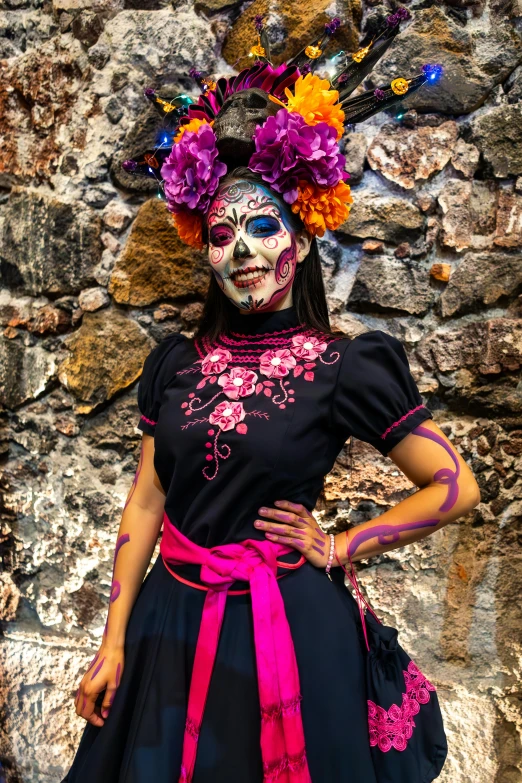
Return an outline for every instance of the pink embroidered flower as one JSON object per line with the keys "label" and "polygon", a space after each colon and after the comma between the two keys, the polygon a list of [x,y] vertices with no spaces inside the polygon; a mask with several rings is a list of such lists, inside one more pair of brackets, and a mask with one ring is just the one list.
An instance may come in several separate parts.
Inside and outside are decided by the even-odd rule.
{"label": "pink embroidered flower", "polygon": [[201,363],[202,373],[206,375],[212,375],[221,373],[226,369],[228,364],[232,359],[231,353],[226,349],[217,347],[205,356]]}
{"label": "pink embroidered flower", "polygon": [[255,386],[258,376],[254,371],[238,367],[234,367],[228,372],[221,375],[218,380],[218,384],[223,387],[224,394],[230,399],[236,399],[253,394],[255,390]]}
{"label": "pink embroidered flower", "polygon": [[292,337],[292,347],[290,349],[295,356],[306,361],[312,361],[316,359],[318,355],[322,354],[326,349],[328,344],[314,336],[308,336],[301,334],[299,334]]}
{"label": "pink embroidered flower", "polygon": [[235,428],[238,423],[244,419],[245,415],[245,411],[241,402],[230,402],[224,401],[216,406],[214,410],[209,416],[209,423],[219,426],[222,431],[227,431]]}
{"label": "pink embroidered flower", "polygon": [[409,661],[408,670],[403,672],[406,686],[406,692],[402,694],[402,705],[393,704],[386,710],[368,699],[368,714],[370,746],[377,746],[383,752],[388,752],[392,747],[399,751],[406,750],[408,741],[412,736],[415,725],[413,718],[420,710],[420,705],[428,703],[430,699],[430,691],[436,691],[435,687],[420,671],[413,661]]}
{"label": "pink embroidered flower", "polygon": [[288,348],[274,350],[270,349],[266,351],[261,355],[259,360],[260,368],[260,372],[270,378],[279,378],[287,376],[290,370],[296,366],[296,360]]}

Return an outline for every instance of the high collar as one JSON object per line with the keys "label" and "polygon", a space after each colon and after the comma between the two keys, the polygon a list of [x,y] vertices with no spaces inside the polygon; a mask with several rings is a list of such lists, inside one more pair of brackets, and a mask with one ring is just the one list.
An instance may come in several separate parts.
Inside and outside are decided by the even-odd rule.
{"label": "high collar", "polygon": [[290,329],[299,326],[299,321],[295,305],[283,309],[274,311],[264,311],[244,313],[234,306],[231,316],[231,330],[236,333],[246,336],[257,336]]}

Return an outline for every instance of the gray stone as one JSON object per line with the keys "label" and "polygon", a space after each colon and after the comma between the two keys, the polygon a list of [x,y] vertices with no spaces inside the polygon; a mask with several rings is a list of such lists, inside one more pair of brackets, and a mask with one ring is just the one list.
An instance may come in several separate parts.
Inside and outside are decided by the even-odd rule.
{"label": "gray stone", "polygon": [[25,347],[20,339],[7,339],[3,336],[0,340],[0,402],[9,408],[13,409],[42,394],[56,374],[56,363],[54,355],[46,351],[39,345]]}
{"label": "gray stone", "polygon": [[368,143],[363,133],[354,132],[346,135],[344,141],[345,145],[344,150],[344,154],[346,158],[346,169],[350,174],[350,179],[347,184],[353,185],[358,183],[362,180],[365,159]]}
{"label": "gray stone", "polygon": [[425,270],[416,268],[401,260],[384,256],[363,256],[347,304],[348,309],[360,310],[395,311],[416,315],[422,315],[427,311],[434,298],[434,293],[430,288],[429,273]]}
{"label": "gray stone", "polygon": [[485,159],[490,165],[495,176],[500,177],[522,174],[522,104],[497,106],[479,117],[472,123],[473,131],[473,140],[482,153]]}
{"label": "gray stone", "polygon": [[6,207],[1,246],[0,250],[3,276],[7,284],[31,294],[75,293],[94,281],[93,272],[95,265],[99,262],[103,248],[100,238],[102,222],[96,213],[78,202],[68,202],[39,191],[14,186]]}
{"label": "gray stone", "polygon": [[440,298],[441,312],[444,317],[469,312],[480,307],[493,305],[501,297],[513,294],[522,283],[522,265],[518,256],[506,253],[486,253],[472,254],[468,253],[464,257],[456,270],[452,272],[448,285]]}
{"label": "gray stone", "polygon": [[426,111],[443,112],[456,115],[467,113],[479,107],[495,85],[505,79],[522,58],[518,36],[511,26],[503,20],[499,20],[486,31],[474,33],[445,14],[443,8],[435,5],[416,12],[407,32],[387,53],[372,73],[372,83],[376,85],[388,83],[399,76],[407,78],[419,74],[424,63],[443,63],[444,75],[438,84],[430,86],[426,85],[405,101],[405,107]]}
{"label": "gray stone", "polygon": [[73,35],[87,47],[93,46],[97,41],[103,29],[103,24],[100,16],[92,11],[87,9],[80,12],[72,21],[72,29]]}
{"label": "gray stone", "polygon": [[92,312],[108,306],[110,303],[110,298],[104,288],[100,287],[96,287],[82,291],[79,296],[79,306],[86,312]]}

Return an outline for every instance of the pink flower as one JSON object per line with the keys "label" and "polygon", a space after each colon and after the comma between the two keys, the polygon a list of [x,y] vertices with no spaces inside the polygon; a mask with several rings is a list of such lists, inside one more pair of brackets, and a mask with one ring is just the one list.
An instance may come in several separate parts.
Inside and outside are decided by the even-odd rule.
{"label": "pink flower", "polygon": [[201,364],[203,374],[210,375],[218,374],[222,372],[226,369],[229,362],[232,361],[232,354],[227,349],[218,348],[206,355]]}
{"label": "pink flower", "polygon": [[214,410],[209,416],[209,422],[220,427],[221,430],[226,431],[233,429],[245,416],[245,411],[241,402],[229,402],[225,401],[218,404]]}
{"label": "pink flower", "polygon": [[273,350],[269,349],[260,356],[260,372],[270,378],[274,377],[279,378],[284,377],[289,374],[289,371],[296,366],[296,360],[288,348],[283,349]]}
{"label": "pink flower", "polygon": [[227,373],[222,374],[218,380],[218,384],[223,387],[224,394],[230,399],[236,399],[253,394],[255,390],[255,383],[258,377],[254,371],[245,369],[238,367],[234,367]]}
{"label": "pink flower", "polygon": [[300,334],[292,337],[292,345],[291,349],[292,353],[300,359],[304,359],[306,361],[312,361],[316,359],[318,355],[322,354],[327,349],[327,343],[313,336],[307,336]]}

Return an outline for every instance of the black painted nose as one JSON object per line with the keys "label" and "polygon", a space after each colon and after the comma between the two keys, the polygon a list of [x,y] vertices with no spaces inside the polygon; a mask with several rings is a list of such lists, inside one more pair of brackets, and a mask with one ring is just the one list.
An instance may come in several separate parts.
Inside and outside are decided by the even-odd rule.
{"label": "black painted nose", "polygon": [[236,243],[233,253],[233,258],[238,259],[246,258],[252,254],[251,251],[242,238],[239,238]]}

